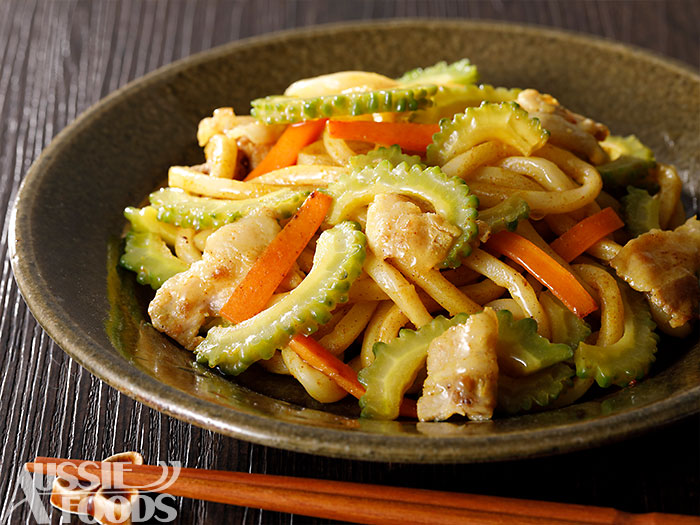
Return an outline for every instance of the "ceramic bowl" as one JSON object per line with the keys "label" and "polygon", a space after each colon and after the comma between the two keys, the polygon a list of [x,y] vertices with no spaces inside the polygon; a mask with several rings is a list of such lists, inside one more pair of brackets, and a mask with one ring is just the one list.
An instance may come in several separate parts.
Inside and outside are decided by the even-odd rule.
{"label": "ceramic bowl", "polygon": [[116,389],[164,413],[229,436],[276,447],[337,457],[406,462],[473,462],[527,457],[584,448],[621,438],[693,413],[700,405],[700,347],[697,334],[685,341],[664,340],[650,376],[637,384],[566,408],[481,423],[450,423],[383,422],[358,419],[356,402],[323,406],[313,403],[293,381],[253,369],[236,379],[227,379],[194,364],[191,355],[151,328],[144,313],[149,291],[136,286],[132,275],[117,268],[125,206],[138,204],[165,176],[170,165],[202,162],[195,136],[198,121],[218,106],[231,106],[245,114],[252,98],[280,92],[295,79],[341,70],[362,69],[395,76],[410,68],[468,57],[478,66],[483,82],[512,87],[531,87],[554,94],[564,105],[608,124],[615,134],[635,133],[655,151],[659,160],[676,164],[685,182],[686,199],[691,209],[700,193],[700,136],[696,125],[700,109],[700,78],[688,69],[663,58],[603,40],[537,28],[464,21],[410,20],[357,25],[335,25],[289,32],[232,43],[169,65],[108,96],[61,132],[30,169],[17,198],[12,225],[12,263],[21,292],[43,328],[76,361]]}

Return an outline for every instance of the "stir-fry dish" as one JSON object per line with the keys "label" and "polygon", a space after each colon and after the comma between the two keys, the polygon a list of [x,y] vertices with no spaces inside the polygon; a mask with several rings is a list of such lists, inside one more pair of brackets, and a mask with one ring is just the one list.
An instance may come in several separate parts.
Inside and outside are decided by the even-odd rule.
{"label": "stir-fry dish", "polygon": [[477,68],[465,59],[413,70],[396,79],[370,72],[346,71],[293,82],[283,94],[253,100],[250,115],[238,116],[232,108],[220,108],[200,122],[196,135],[206,161],[200,165],[170,167],[167,186],[151,193],[148,206],[124,210],[130,224],[120,265],[137,273],[138,282],[157,290],[147,310],[154,327],[193,352],[199,362],[234,376],[253,366],[294,377],[314,400],[335,403],[349,394],[359,399],[362,417],[385,419],[405,417],[438,422],[459,415],[475,421],[572,404],[591,388],[628,387],[648,374],[657,350],[657,328],[675,337],[688,336],[699,309],[700,221],[687,217],[680,199],[682,183],[673,166],[661,164],[635,136],[614,136],[605,125],[567,109],[548,93],[478,84]]}

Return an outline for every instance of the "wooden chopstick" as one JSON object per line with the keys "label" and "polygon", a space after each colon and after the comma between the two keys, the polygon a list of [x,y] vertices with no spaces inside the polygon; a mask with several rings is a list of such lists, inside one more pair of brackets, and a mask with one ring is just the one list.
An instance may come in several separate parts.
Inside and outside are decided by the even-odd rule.
{"label": "wooden chopstick", "polygon": [[[263,509],[359,523],[396,524],[410,523],[431,525],[468,523],[485,525],[512,523],[537,525],[552,524],[629,524],[633,525],[676,524],[700,524],[700,518],[688,516],[653,513],[645,514],[630,514],[608,508],[496,497],[304,478],[186,468],[181,468],[176,479],[168,486],[160,487],[152,485],[163,478],[164,468],[160,466],[119,463],[119,474],[115,476],[114,463],[55,458],[37,457],[34,462],[25,464],[25,468],[31,472],[55,475],[60,464],[62,474],[82,479],[87,475],[98,476],[104,480],[120,480],[127,486],[184,497]],[[168,467],[168,479],[173,475],[174,467]]]}

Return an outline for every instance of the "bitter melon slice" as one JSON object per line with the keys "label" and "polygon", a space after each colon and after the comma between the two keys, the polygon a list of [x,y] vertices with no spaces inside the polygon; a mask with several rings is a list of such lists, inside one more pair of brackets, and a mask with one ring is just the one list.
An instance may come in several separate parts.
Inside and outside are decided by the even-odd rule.
{"label": "bitter melon slice", "polygon": [[292,97],[280,95],[275,95],[257,99],[251,102],[251,115],[267,124],[276,124],[291,123],[313,119],[344,116],[354,116],[371,113],[415,111],[430,106],[437,87],[433,85],[404,87],[366,92],[353,92],[307,98]]}
{"label": "bitter melon slice", "polygon": [[515,321],[511,312],[507,310],[497,312],[499,327],[499,335],[497,348],[499,368],[508,374],[519,376],[530,375],[544,368],[573,357],[573,351],[568,345],[552,343],[546,338],[537,333],[537,322],[531,318],[525,318]]}
{"label": "bitter melon slice", "polygon": [[177,235],[177,227],[158,220],[158,214],[156,209],[151,206],[146,206],[142,208],[128,207],[124,209],[124,215],[130,222],[133,231],[140,232],[149,232],[158,235],[170,246],[174,246]]}
{"label": "bitter melon slice", "polygon": [[574,372],[572,367],[564,363],[560,363],[553,366],[546,368],[526,377],[512,378],[502,374],[499,376],[498,387],[498,409],[511,414],[530,410],[537,406],[542,407],[546,406],[558,398],[564,389],[572,384],[572,379]]}
{"label": "bitter melon slice", "polygon": [[650,195],[646,190],[629,186],[627,188],[627,195],[621,198],[622,209],[622,213],[627,230],[634,238],[647,232],[652,229],[661,229],[659,217],[660,200]]}
{"label": "bitter melon slice", "polygon": [[577,348],[581,342],[590,336],[591,332],[590,326],[567,308],[564,304],[551,293],[552,292],[548,290],[540,294],[539,299],[541,304],[550,320],[551,334],[550,340],[554,343],[562,343],[568,345],[573,351]]}
{"label": "bitter melon slice", "polygon": [[465,58],[450,64],[444,61],[439,62],[431,66],[424,68],[418,67],[403,74],[397,81],[402,85],[431,84],[437,85],[462,84],[474,84],[478,79],[478,74],[477,67],[471,63],[469,59]]}
{"label": "bitter melon slice", "polygon": [[427,357],[429,344],[437,337],[453,326],[463,323],[467,320],[469,314],[459,314],[451,319],[439,316],[417,330],[403,329],[395,339],[388,343],[375,343],[373,350],[376,356],[373,363],[359,372],[358,379],[366,388],[366,393],[360,398],[361,414],[364,417],[379,419],[395,419],[399,414],[399,408],[403,394],[413,382],[417,374],[424,364]]}
{"label": "bitter melon slice", "polygon": [[462,230],[462,234],[456,239],[441,267],[458,267],[461,263],[461,259],[469,254],[471,250],[469,242],[477,233],[476,220],[478,200],[475,196],[469,194],[469,189],[462,179],[445,175],[438,167],[426,168],[420,165],[409,166],[406,161],[396,166],[385,160],[374,166],[369,166],[342,176],[337,182],[329,186],[326,191],[335,198],[327,219],[329,224],[335,224],[350,217],[357,209],[370,203],[378,193],[396,193],[428,202],[438,214]]}
{"label": "bitter melon slice", "polygon": [[356,170],[360,170],[368,166],[375,166],[385,160],[389,161],[392,166],[396,166],[405,161],[409,166],[418,165],[425,168],[419,155],[408,155],[402,152],[400,147],[396,144],[389,147],[381,147],[375,150],[371,150],[365,154],[356,155],[349,159],[349,163],[350,167]]}
{"label": "bitter melon slice", "polygon": [[540,124],[539,119],[531,118],[515,101],[496,104],[484,103],[477,108],[467,108],[464,113],[456,114],[451,121],[444,119],[440,122],[440,131],[433,136],[433,143],[427,147],[427,160],[429,165],[443,165],[452,158],[487,140],[498,140],[515,148],[523,155],[528,156],[546,143],[549,134]]}
{"label": "bitter melon slice", "polygon": [[488,224],[491,234],[494,234],[504,230],[513,231],[517,228],[518,222],[529,217],[530,210],[528,204],[523,198],[516,194],[511,196],[505,200],[494,206],[485,210],[479,211],[478,219]]}
{"label": "bitter melon slice", "polygon": [[648,306],[643,296],[633,291],[625,284],[618,281],[623,302],[625,315],[623,336],[612,345],[602,346],[581,343],[575,352],[574,357],[578,377],[584,378],[593,377],[601,388],[612,385],[625,386],[634,380],[643,379],[655,358],[658,336],[654,331],[656,325],[652,319]]}
{"label": "bitter melon slice", "polygon": [[322,233],[317,243],[312,270],[300,284],[279,302],[253,317],[234,326],[216,327],[210,329],[204,341],[196,347],[195,352],[199,362],[206,363],[211,367],[219,367],[225,374],[238,375],[257,360],[271,358],[276,349],[284,348],[296,334],[308,335],[316,331],[319,325],[330,321],[332,310],[336,304],[347,301],[347,293],[351,284],[361,273],[364,260],[366,239],[356,223],[346,221]]}
{"label": "bitter melon slice", "polygon": [[174,275],[188,269],[188,265],[178,258],[174,256],[160,236],[150,232],[143,232],[131,231],[127,234],[124,253],[120,259],[120,266],[137,273],[137,282],[144,285],[149,285],[154,289],[158,289],[167,280]]}
{"label": "bitter melon slice", "polygon": [[301,205],[309,192],[284,189],[272,192],[259,197],[239,200],[225,200],[193,196],[182,190],[175,188],[164,188],[149,195],[151,205],[158,211],[158,220],[179,226],[198,230],[222,226],[262,208],[267,208],[272,210],[278,219],[290,218]]}
{"label": "bitter melon slice", "polygon": [[477,85],[472,84],[463,86],[439,86],[433,98],[433,105],[428,108],[416,111],[410,115],[409,120],[418,123],[436,123],[445,118],[451,119],[455,114],[464,112],[467,107],[477,107],[484,102],[495,103],[514,101],[522,90],[517,88],[496,87],[487,84]]}
{"label": "bitter melon slice", "polygon": [[647,147],[633,134],[626,137],[611,135],[599,144],[609,154],[611,162],[596,166],[601,175],[605,189],[609,191],[621,190],[629,185],[650,189],[655,185],[650,172],[656,165],[655,157],[652,151]]}

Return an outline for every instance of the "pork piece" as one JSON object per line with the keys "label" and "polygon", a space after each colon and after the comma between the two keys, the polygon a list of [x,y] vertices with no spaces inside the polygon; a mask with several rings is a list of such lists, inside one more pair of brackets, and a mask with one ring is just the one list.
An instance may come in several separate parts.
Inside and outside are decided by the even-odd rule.
{"label": "pork piece", "polygon": [[225,134],[230,138],[235,139],[238,147],[248,161],[248,165],[252,169],[256,167],[268,153],[272,147],[278,140],[286,127],[285,125],[266,125],[249,116],[238,116],[234,127],[225,130]]}
{"label": "pork piece", "polygon": [[366,232],[369,246],[376,255],[385,259],[390,258],[402,259],[408,265],[426,269],[431,268],[445,259],[453,241],[461,234],[461,230],[436,213],[424,212],[415,203],[404,197],[394,194],[378,194],[368,208],[366,223]]}
{"label": "pork piece", "polygon": [[538,118],[542,126],[550,132],[549,142],[556,145],[583,155],[594,164],[598,165],[607,162],[610,158],[597,142],[608,137],[609,131],[605,125],[598,123],[591,119],[572,112],[563,106],[553,96],[546,94],[542,94],[533,89],[526,89],[519,93],[516,102],[532,116]]}
{"label": "pork piece", "polygon": [[638,291],[646,292],[650,301],[670,317],[669,323],[672,328],[680,327],[697,316],[700,291],[697,274],[700,264],[700,221],[693,217],[673,231],[665,231],[653,229],[628,242],[610,262],[616,273]]}
{"label": "pork piece", "polygon": [[148,309],[154,327],[160,331],[164,332],[188,349],[193,350],[203,338],[198,333],[208,317],[216,316],[234,289],[242,279],[255,261],[281,229],[270,213],[246,216],[231,224],[225,225],[208,237],[201,261],[194,262],[189,269],[168,279],[158,290]]}
{"label": "pork piece", "polygon": [[[251,169],[256,167],[267,154],[285,129],[285,125],[266,125],[249,116],[237,116],[231,107],[225,107],[214,110],[212,117],[207,117],[201,120],[198,127],[197,137],[200,146],[204,147],[213,136],[221,133],[230,139],[235,139],[238,148],[244,155],[248,165]],[[241,170],[237,168],[235,173],[240,174]]]}
{"label": "pork piece", "polygon": [[197,137],[199,145],[203,148],[215,134],[221,133],[236,126],[238,118],[231,107],[223,107],[215,109],[211,117],[207,117],[201,120],[198,126]]}
{"label": "pork piece", "polygon": [[483,421],[491,418],[497,402],[498,368],[496,349],[498,338],[498,320],[494,311],[488,307],[481,312],[470,316],[466,323],[452,327],[431,342],[428,350],[427,365],[427,378],[423,387],[423,394],[417,404],[418,417],[422,421],[434,420],[439,421],[445,420],[454,414],[463,415],[474,421]]}
{"label": "pork piece", "polygon": [[237,138],[237,145],[239,149],[245,156],[248,160],[248,164],[251,170],[258,166],[269,152],[272,149],[273,143],[258,143],[254,142],[246,136],[243,135]]}

